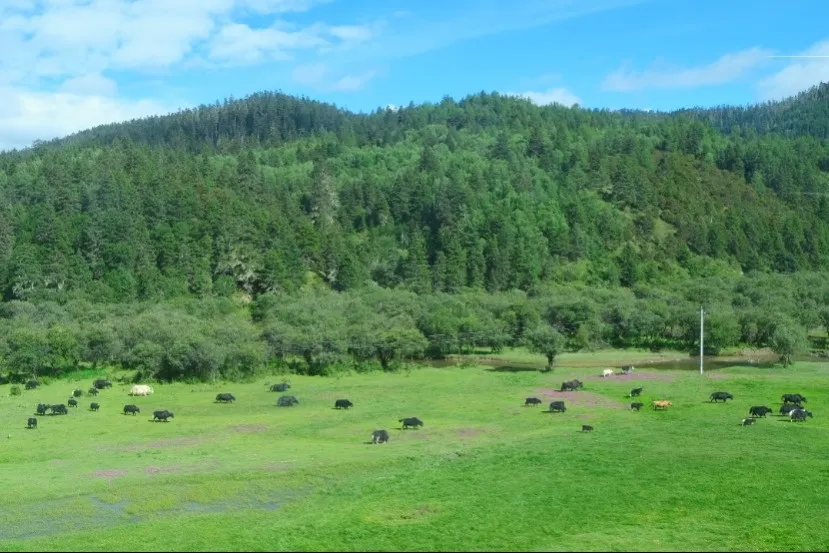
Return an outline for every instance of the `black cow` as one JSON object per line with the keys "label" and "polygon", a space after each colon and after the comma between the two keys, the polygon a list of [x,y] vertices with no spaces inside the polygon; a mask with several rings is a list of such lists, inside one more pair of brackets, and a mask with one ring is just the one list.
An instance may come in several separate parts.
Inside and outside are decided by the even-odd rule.
{"label": "black cow", "polygon": [[634,371],[634,367],[632,366],[625,366],[623,367],[622,368],[622,373],[625,374],[629,374],[633,372]]}
{"label": "black cow", "polygon": [[112,383],[107,380],[103,379],[98,379],[93,382],[93,386],[97,389],[103,389],[112,387]]}
{"label": "black cow", "polygon": [[291,388],[291,385],[287,383],[281,383],[279,384],[275,384],[271,386],[270,391],[275,392],[284,392]]}
{"label": "black cow", "polygon": [[48,404],[42,404],[42,403],[37,405],[36,412],[37,415],[44,416],[51,406]]}
{"label": "black cow", "polygon": [[402,424],[402,428],[405,429],[411,427],[415,428],[423,426],[423,422],[418,419],[419,418],[413,417],[398,419]]}
{"label": "black cow", "polygon": [[235,398],[232,394],[228,393],[221,393],[216,396],[216,402],[232,402],[236,399]]}
{"label": "black cow", "polygon": [[133,404],[129,404],[131,405],[125,405],[123,409],[123,412],[126,416],[126,414],[130,414],[134,416],[135,414],[140,413],[140,409],[135,405]]}
{"label": "black cow", "polygon": [[566,411],[565,402],[563,401],[554,401],[549,404],[549,412],[564,412]]}
{"label": "black cow", "polygon": [[779,410],[780,415],[787,415],[793,410],[798,409],[801,407],[799,405],[795,404],[787,404],[789,403],[782,405]]}
{"label": "black cow", "polygon": [[709,401],[714,402],[721,400],[725,402],[729,399],[734,399],[730,393],[724,392],[715,392],[711,394]]}
{"label": "black cow", "polygon": [[579,389],[582,385],[579,381],[575,380],[567,381],[562,383],[559,391],[563,392],[566,391],[575,391]]}
{"label": "black cow", "polygon": [[643,403],[639,402],[633,402],[635,403],[631,403],[630,406],[631,410],[639,411],[643,405]]}
{"label": "black cow", "polygon": [[68,414],[68,410],[65,404],[58,404],[56,405],[51,405],[50,408],[52,412],[52,415],[59,415],[64,414],[62,415]]}
{"label": "black cow", "polygon": [[753,417],[765,417],[767,413],[768,415],[774,411],[770,408],[765,406],[752,406],[749,411],[749,415]]}
{"label": "black cow", "polygon": [[97,411],[100,407],[99,403],[93,402],[90,405],[90,410],[95,411]]}
{"label": "black cow", "polygon": [[78,403],[76,399],[72,398],[71,397],[68,401],[68,405],[71,407],[77,407]]}
{"label": "black cow", "polygon": [[167,410],[153,411],[153,421],[159,420],[158,421],[168,422],[167,418],[174,418],[174,414]]}
{"label": "black cow", "polygon": [[376,430],[372,433],[371,440],[373,444],[381,443],[385,443],[389,441],[389,433],[385,430]]}
{"label": "black cow", "polygon": [[83,391],[79,389],[77,389],[73,391],[73,397],[78,398],[83,396]]}
{"label": "black cow", "polygon": [[790,403],[799,404],[807,402],[805,397],[800,394],[783,394],[780,399],[785,403]]}
{"label": "black cow", "polygon": [[293,396],[280,396],[277,401],[277,406],[284,407],[288,407],[298,405],[298,400]]}
{"label": "black cow", "polygon": [[351,407],[353,407],[353,404],[350,400],[346,399],[339,399],[335,401],[335,409],[347,409]]}
{"label": "black cow", "polygon": [[99,390],[97,388],[93,387],[89,389],[87,393],[90,395],[95,396],[99,394]]}
{"label": "black cow", "polygon": [[640,388],[635,388],[631,390],[629,398],[630,397],[636,397],[640,396],[643,390],[643,387],[638,387]]}
{"label": "black cow", "polygon": [[36,418],[32,417],[29,417],[27,423],[27,428],[32,429],[37,427],[38,422]]}
{"label": "black cow", "polygon": [[594,430],[593,426],[587,425],[582,425],[582,432],[590,432]]}
{"label": "black cow", "polygon": [[801,422],[805,421],[807,416],[811,418],[813,416],[812,412],[804,409],[799,408],[791,411],[790,413],[791,421],[794,422],[800,421]]}
{"label": "black cow", "polygon": [[39,381],[35,380],[30,380],[26,382],[25,387],[28,390],[37,388],[41,385]]}
{"label": "black cow", "polygon": [[534,397],[527,397],[525,401],[525,406],[530,406],[539,405],[543,402],[538,398]]}
{"label": "black cow", "polygon": [[756,419],[754,418],[744,418],[741,423],[741,426],[747,426],[753,424],[755,424],[754,423]]}

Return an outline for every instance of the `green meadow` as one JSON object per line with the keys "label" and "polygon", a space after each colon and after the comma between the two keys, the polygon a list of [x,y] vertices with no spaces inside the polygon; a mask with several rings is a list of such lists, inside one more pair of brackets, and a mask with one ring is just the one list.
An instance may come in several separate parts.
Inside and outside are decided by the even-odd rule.
{"label": "green meadow", "polygon": [[[118,383],[95,398],[83,396],[67,416],[41,416],[37,430],[24,428],[37,403],[65,403],[74,388],[88,389],[93,379],[60,381],[11,397],[9,385],[0,386],[0,494],[0,551],[167,551],[171,550],[328,551],[414,550],[635,551],[767,550],[822,551],[829,545],[826,511],[829,483],[828,364],[799,363],[787,368],[732,367],[701,375],[694,371],[637,369],[633,377],[599,378],[600,369],[560,367],[549,373],[464,366],[326,377],[288,377],[300,405],[281,409],[267,386],[282,380],[276,376],[253,383],[154,385],[154,395],[134,398]],[[815,418],[793,424],[774,414],[747,428],[739,426],[751,405],[769,405],[777,413],[782,393],[804,393]],[[585,381],[585,390],[565,395],[567,413],[543,413],[562,381],[576,377]],[[629,390],[644,386],[642,412],[629,411]],[[426,425],[418,430],[400,430],[399,418],[417,415]],[[369,445],[371,431],[384,428],[392,435],[388,444]],[[726,404],[710,404],[708,395],[721,389],[736,396]],[[176,415],[168,423],[150,422],[154,409],[168,409]],[[663,413],[647,406],[654,399],[670,399],[674,405]],[[232,404],[214,404],[218,392],[232,392],[238,400]],[[346,412],[332,408],[336,399],[349,398],[356,406]],[[122,415],[123,406],[132,402],[142,408],[139,416]],[[523,407],[525,397],[541,397],[543,407]],[[87,409],[91,400],[102,404],[98,413]],[[581,433],[582,424],[594,425],[593,433]]]}

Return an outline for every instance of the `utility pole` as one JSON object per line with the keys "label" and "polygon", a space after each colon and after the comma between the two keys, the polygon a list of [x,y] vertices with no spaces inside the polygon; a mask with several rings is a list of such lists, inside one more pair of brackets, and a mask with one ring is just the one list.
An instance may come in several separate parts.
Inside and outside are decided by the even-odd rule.
{"label": "utility pole", "polygon": [[700,374],[703,375],[703,352],[704,334],[703,330],[704,326],[704,311],[702,305],[700,307],[700,370]]}

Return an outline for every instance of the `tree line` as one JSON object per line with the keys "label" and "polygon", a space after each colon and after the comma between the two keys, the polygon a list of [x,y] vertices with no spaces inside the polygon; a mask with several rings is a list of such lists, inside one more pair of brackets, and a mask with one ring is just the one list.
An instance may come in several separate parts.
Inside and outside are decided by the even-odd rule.
{"label": "tree line", "polygon": [[704,305],[708,314],[705,329],[706,354],[717,354],[725,348],[740,346],[773,349],[785,364],[796,354],[808,351],[807,331],[829,326],[829,286],[820,273],[789,276],[757,274],[730,279],[713,277],[667,287],[596,287],[581,285],[543,285],[526,292],[518,290],[494,293],[476,290],[421,295],[402,289],[367,288],[350,292],[338,292],[321,285],[298,294],[267,293],[250,303],[230,298],[184,298],[167,302],[141,302],[109,304],[75,300],[66,303],[13,301],[0,304],[0,355],[9,378],[19,380],[33,376],[55,378],[86,368],[130,369],[138,380],[184,380],[247,379],[272,371],[324,375],[346,370],[396,370],[410,362],[481,351],[497,352],[509,347],[525,347],[546,357],[550,367],[561,353],[614,347],[697,352],[699,345],[699,305]]}

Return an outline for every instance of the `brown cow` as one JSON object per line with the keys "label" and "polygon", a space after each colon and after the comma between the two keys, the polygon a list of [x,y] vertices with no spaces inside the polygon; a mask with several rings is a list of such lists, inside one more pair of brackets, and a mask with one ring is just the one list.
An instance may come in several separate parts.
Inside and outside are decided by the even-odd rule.
{"label": "brown cow", "polygon": [[652,403],[653,408],[656,409],[666,409],[672,405],[671,401],[667,400],[654,400]]}

